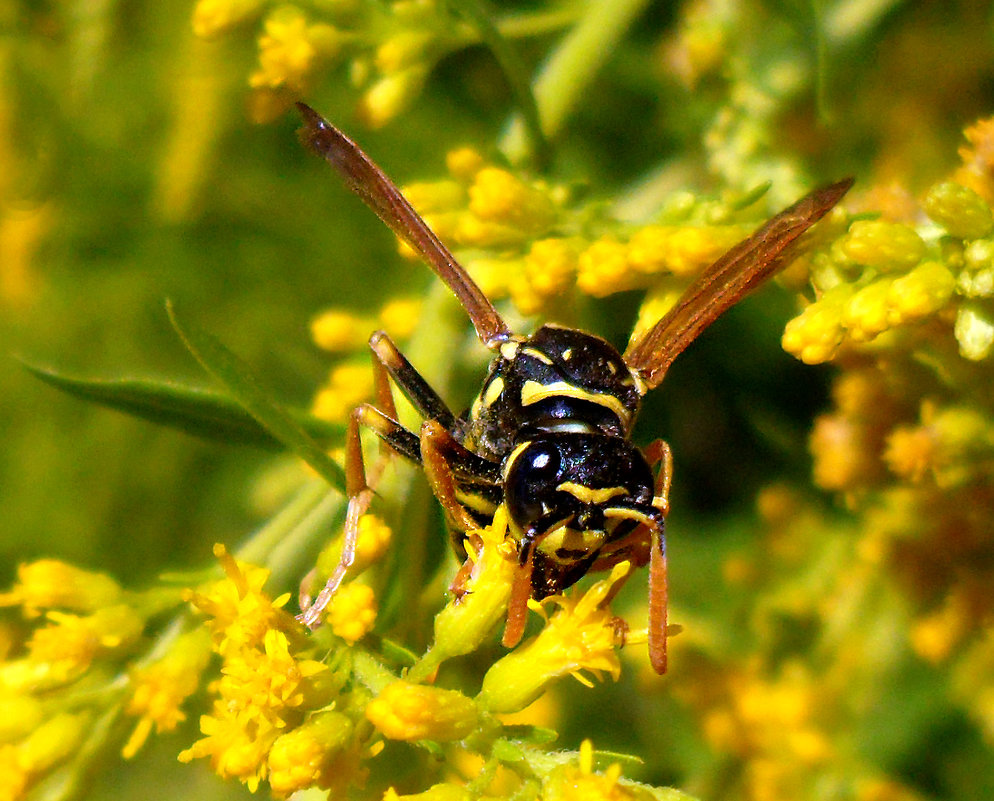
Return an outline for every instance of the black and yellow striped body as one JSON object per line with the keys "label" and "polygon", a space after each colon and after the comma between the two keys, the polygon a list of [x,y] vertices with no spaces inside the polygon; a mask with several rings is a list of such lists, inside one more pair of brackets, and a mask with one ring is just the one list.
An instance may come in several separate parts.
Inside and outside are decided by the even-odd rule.
{"label": "black and yellow striped body", "polygon": [[490,522],[499,503],[505,504],[521,558],[534,545],[532,581],[533,598],[542,598],[566,588],[583,576],[602,552],[621,541],[653,514],[653,474],[642,453],[627,440],[644,390],[615,348],[601,338],[572,329],[547,324],[530,337],[514,337],[501,346],[481,391],[461,425],[462,445],[469,451],[501,466],[497,485],[456,475],[459,501],[482,523]]}

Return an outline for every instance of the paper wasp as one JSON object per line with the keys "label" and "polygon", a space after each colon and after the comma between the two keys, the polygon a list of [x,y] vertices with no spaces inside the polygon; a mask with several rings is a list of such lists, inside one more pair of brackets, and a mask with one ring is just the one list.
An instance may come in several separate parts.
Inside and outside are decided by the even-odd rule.
{"label": "paper wasp", "polygon": [[[704,271],[665,316],[621,354],[605,340],[579,330],[547,324],[529,336],[512,334],[497,310],[386,175],[356,144],[306,105],[297,104],[305,122],[300,134],[304,144],[331,164],[368,206],[430,265],[463,305],[483,345],[495,353],[482,389],[467,414],[457,417],[382,331],[371,337],[378,405],[362,404],[350,416],[346,442],[347,512],[342,560],[324,589],[299,618],[307,625],[315,625],[354,557],[358,521],[372,499],[363,464],[359,428],[368,427],[393,451],[421,466],[448,519],[457,553],[465,557],[465,533],[489,524],[500,504],[506,508],[519,564],[510,595],[503,645],[513,648],[523,635],[529,598],[541,599],[568,588],[588,572],[607,569],[624,560],[649,567],[649,654],[655,671],[666,671],[667,572],[664,530],[672,468],[670,448],[659,439],[642,451],[628,440],[644,393],[660,384],[674,359],[720,315],[785,265],[791,244],[836,205],[852,184],[852,178],[815,190],[761,226]],[[425,420],[418,433],[406,429],[397,420],[388,380],[394,381]]]}

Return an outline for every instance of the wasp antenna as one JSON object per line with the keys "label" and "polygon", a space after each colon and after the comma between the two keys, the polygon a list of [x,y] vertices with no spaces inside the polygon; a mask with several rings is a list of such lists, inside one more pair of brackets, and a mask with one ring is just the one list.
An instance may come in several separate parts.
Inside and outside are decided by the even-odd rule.
{"label": "wasp antenna", "polygon": [[305,125],[298,134],[304,145],[323,158],[341,175],[348,187],[360,197],[394,233],[414,249],[432,268],[453,292],[468,314],[480,339],[488,348],[495,349],[510,337],[511,332],[490,301],[386,174],[348,137],[306,104],[296,103]]}
{"label": "wasp antenna", "polygon": [[841,199],[853,184],[853,177],[815,190],[765,223],[749,237],[733,247],[710,266],[691,284],[670,311],[644,335],[629,346],[624,355],[625,361],[645,382],[650,389],[659,385],[673,360],[719,316],[787,264],[791,246],[802,234],[830,211]]}

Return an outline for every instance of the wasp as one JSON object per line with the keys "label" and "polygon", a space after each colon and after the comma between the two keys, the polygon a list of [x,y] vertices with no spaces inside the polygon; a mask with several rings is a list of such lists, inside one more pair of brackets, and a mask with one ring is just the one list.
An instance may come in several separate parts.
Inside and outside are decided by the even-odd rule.
{"label": "wasp", "polygon": [[[529,598],[540,600],[570,587],[588,572],[608,569],[624,560],[649,568],[649,655],[654,670],[665,673],[668,592],[665,527],[672,470],[671,448],[660,439],[641,450],[629,440],[643,395],[661,383],[673,360],[719,316],[786,264],[794,242],[837,204],[853,183],[851,178],[815,190],[775,216],[713,263],[691,284],[671,310],[622,353],[602,338],[571,328],[546,323],[530,336],[513,334],[495,308],[385,173],[350,139],[305,104],[297,104],[305,124],[299,134],[304,145],[331,164],[355,193],[436,271],[464,308],[484,346],[495,353],[480,392],[466,414],[455,415],[382,330],[371,336],[377,403],[359,405],[349,418],[345,451],[348,504],[342,558],[327,585],[299,617],[305,625],[315,626],[354,558],[359,519],[372,499],[360,442],[360,426],[370,429],[394,452],[420,466],[447,517],[457,555],[465,559],[468,533],[491,523],[499,506],[505,507],[517,561],[502,643],[513,648],[523,636]],[[399,424],[390,389],[391,379],[425,420],[417,433]],[[457,597],[470,565],[468,559],[452,584]]]}

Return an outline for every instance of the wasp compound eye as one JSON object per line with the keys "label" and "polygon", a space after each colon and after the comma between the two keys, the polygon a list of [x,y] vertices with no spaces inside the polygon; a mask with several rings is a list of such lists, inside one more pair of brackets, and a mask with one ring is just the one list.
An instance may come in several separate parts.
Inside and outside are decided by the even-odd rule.
{"label": "wasp compound eye", "polygon": [[547,440],[526,442],[510,454],[504,465],[504,482],[505,500],[513,524],[523,529],[530,528],[534,522],[550,513],[553,509],[563,465],[561,453],[556,443]]}

